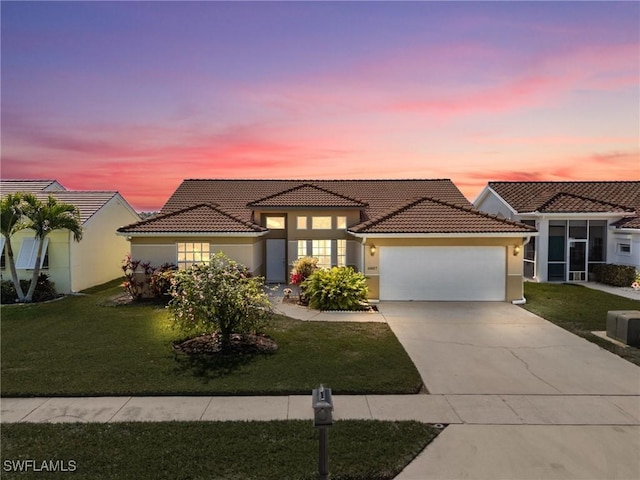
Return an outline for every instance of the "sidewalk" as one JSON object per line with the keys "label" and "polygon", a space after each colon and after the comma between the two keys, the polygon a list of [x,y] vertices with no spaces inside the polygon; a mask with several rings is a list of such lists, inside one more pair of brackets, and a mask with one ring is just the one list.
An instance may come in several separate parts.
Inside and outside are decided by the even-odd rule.
{"label": "sidewalk", "polygon": [[582,285],[588,288],[601,291],[612,294],[631,299],[640,301],[640,289],[636,290],[630,287],[616,287],[594,282],[588,282],[584,283],[577,283],[578,285]]}
{"label": "sidewalk", "polygon": [[[493,425],[640,425],[640,396],[580,395],[419,395],[334,395],[334,419],[414,420],[427,423]],[[297,419],[312,420],[311,395],[263,396],[227,397],[207,396],[112,397],[79,397],[0,398],[1,423],[24,422],[28,423],[119,422],[208,421],[260,421]]]}

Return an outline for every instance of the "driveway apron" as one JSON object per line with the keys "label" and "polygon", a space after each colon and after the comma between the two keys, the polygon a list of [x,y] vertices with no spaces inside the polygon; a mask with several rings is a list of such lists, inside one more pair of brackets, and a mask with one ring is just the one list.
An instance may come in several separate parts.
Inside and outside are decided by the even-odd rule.
{"label": "driveway apron", "polygon": [[517,306],[501,302],[382,302],[379,309],[417,367],[429,392],[433,394],[594,395],[640,395],[640,369],[629,362]]}

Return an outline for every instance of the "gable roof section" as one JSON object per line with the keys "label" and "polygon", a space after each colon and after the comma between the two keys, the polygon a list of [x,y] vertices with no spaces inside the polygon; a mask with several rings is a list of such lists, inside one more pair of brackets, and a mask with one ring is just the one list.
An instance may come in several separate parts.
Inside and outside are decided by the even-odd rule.
{"label": "gable roof section", "polygon": [[620,213],[634,213],[634,209],[615,204],[608,202],[569,193],[562,192],[553,196],[538,208],[538,212],[553,213],[581,213],[585,212],[596,213],[609,213],[613,212]]}
{"label": "gable roof section", "polygon": [[10,193],[24,192],[32,194],[41,201],[46,201],[49,196],[52,196],[61,202],[71,204],[77,207],[80,215],[81,224],[84,224],[109,202],[117,196],[122,202],[131,212],[135,213],[135,211],[120,195],[117,191],[74,191],[65,189],[61,184],[54,180],[0,180],[0,196],[3,197]]}
{"label": "gable roof section", "polygon": [[[560,209],[564,208],[573,213],[599,213],[603,212],[604,203],[614,207],[613,211],[621,213],[634,211],[640,213],[640,181],[604,181],[602,182],[489,182],[489,187],[493,190],[518,213],[527,213],[539,211],[544,207]],[[559,195],[557,194],[566,194],[564,199],[559,197],[555,199],[555,205],[546,205]],[[583,201],[578,201],[576,197],[580,197]],[[620,212],[620,206],[625,210]]]}
{"label": "gable roof section", "polygon": [[247,203],[249,207],[272,208],[353,208],[360,209],[366,207],[367,203],[357,200],[310,183],[305,183],[255,201]]}
{"label": "gable roof section", "polygon": [[122,234],[147,234],[170,233],[214,233],[218,232],[233,233],[261,233],[267,231],[267,229],[236,217],[224,211],[219,207],[212,204],[203,203],[164,214],[127,226],[119,228],[118,232]]}
{"label": "gable roof section", "polygon": [[485,213],[471,207],[453,204],[432,198],[424,197],[410,202],[375,219],[359,224],[347,230],[359,234],[484,234],[488,233],[530,235],[536,233],[535,228]]}
{"label": "gable roof section", "polygon": [[6,179],[4,180],[0,180],[0,190],[4,196],[5,195],[10,193],[23,192],[28,193],[51,192],[63,191],[67,189],[55,180],[40,180],[18,179]]}

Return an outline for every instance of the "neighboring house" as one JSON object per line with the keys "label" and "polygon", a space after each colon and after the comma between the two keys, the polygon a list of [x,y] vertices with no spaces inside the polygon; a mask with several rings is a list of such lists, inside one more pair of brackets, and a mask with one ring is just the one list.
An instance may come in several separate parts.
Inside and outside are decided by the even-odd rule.
{"label": "neighboring house", "polygon": [[[127,240],[116,234],[116,230],[123,225],[141,220],[136,212],[117,191],[70,191],[54,180],[0,180],[0,195],[3,197],[10,193],[22,192],[31,193],[44,202],[50,194],[61,202],[74,205],[79,209],[81,222],[83,229],[83,239],[79,242],[75,242],[71,233],[66,230],[55,231],[46,236],[42,260],[42,272],[49,275],[59,293],[67,293],[76,292],[122,276],[121,262],[129,252],[129,245]],[[31,229],[24,229],[12,237],[12,242],[19,278],[30,279],[35,265],[37,249],[34,233]],[[0,241],[2,248],[2,257],[1,272],[3,280],[11,279],[11,274],[4,253],[4,236]]]}
{"label": "neighboring house", "polygon": [[533,228],[477,211],[450,180],[184,180],[156,217],[121,228],[117,231],[130,240],[133,258],[148,261],[157,266],[165,262],[176,263],[180,269],[207,260],[211,254],[221,251],[249,268],[252,273],[265,276],[268,283],[286,283],[293,262],[299,257],[310,256],[318,258],[320,267],[351,266],[367,275],[371,299],[388,300],[480,300],[509,301],[522,299],[522,258],[519,253],[522,244],[537,232]]}
{"label": "neighboring house", "polygon": [[597,182],[490,182],[474,202],[477,208],[509,219],[535,226],[540,235],[525,246],[524,265],[524,276],[541,281],[587,281],[596,264],[609,263],[640,267],[640,181]]}

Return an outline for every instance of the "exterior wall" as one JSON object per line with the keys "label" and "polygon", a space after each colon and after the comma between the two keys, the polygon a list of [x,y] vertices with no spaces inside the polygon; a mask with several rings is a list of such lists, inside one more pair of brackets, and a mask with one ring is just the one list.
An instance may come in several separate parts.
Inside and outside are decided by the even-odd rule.
{"label": "exterior wall", "polygon": [[[384,272],[380,271],[378,247],[393,246],[502,246],[507,250],[506,255],[507,260],[506,271],[506,289],[505,296],[507,301],[521,300],[523,296],[523,269],[522,254],[524,238],[510,238],[469,237],[465,238],[368,238],[364,246],[363,254],[365,267],[364,272],[368,280],[370,299],[378,299],[380,292],[380,275],[384,275]],[[513,250],[516,245],[520,246],[520,253],[514,257]],[[376,246],[376,253],[371,255],[371,246]]]}
{"label": "exterior wall", "polygon": [[246,266],[252,274],[263,275],[263,254],[264,242],[261,237],[195,237],[178,236],[174,237],[132,237],[130,246],[132,258],[149,262],[154,266],[158,266],[164,263],[177,263],[177,243],[184,242],[209,243],[212,255],[221,251],[232,259]]}
{"label": "exterior wall", "polygon": [[474,205],[477,209],[503,217],[509,219],[513,219],[513,213],[509,207],[500,199],[496,195],[489,191],[487,191],[487,194],[478,199]]}
{"label": "exterior wall", "polygon": [[[59,293],[69,293],[71,290],[71,282],[69,242],[69,231],[55,231],[47,236],[49,240],[47,251],[49,256],[49,267],[41,269],[41,272],[47,274],[55,284],[56,291]],[[34,231],[26,229],[19,232],[12,237],[11,241],[14,254],[14,260],[17,261],[23,239],[28,238],[34,238]],[[17,269],[19,279],[31,280],[32,276],[33,270]],[[6,261],[6,268],[1,271],[3,280],[11,280],[11,275],[8,258]]]}
{"label": "exterior wall", "polygon": [[79,242],[72,241],[74,237],[70,236],[70,258],[71,280],[70,291],[76,292],[121,277],[122,273],[121,267],[123,258],[129,253],[129,244],[125,238],[116,234],[117,228],[138,221],[139,217],[116,197],[106,204],[84,224],[83,239]]}
{"label": "exterior wall", "polygon": [[[312,228],[312,216],[332,216],[332,228],[336,225],[336,216],[346,216],[347,227],[360,223],[360,211],[355,209],[297,209],[295,210],[279,210],[255,211],[255,220],[266,227],[266,216],[284,216],[286,220],[286,228],[282,230],[272,230],[263,238],[268,239],[281,238],[287,240],[286,249],[287,278],[291,271],[293,263],[298,258],[297,240],[328,240],[347,239],[347,253],[346,264],[361,270],[361,253],[360,242],[354,239],[344,228],[320,229],[316,230]],[[299,216],[307,218],[307,229],[297,229],[297,220]],[[264,257],[266,252],[263,247]]]}
{"label": "exterior wall", "polygon": [[[640,233],[624,233],[614,232],[609,235],[609,239],[607,253],[607,258],[612,260],[607,262],[622,265],[628,265],[633,266],[640,271]],[[618,244],[621,243],[630,244],[631,252],[627,255],[618,251]]]}

